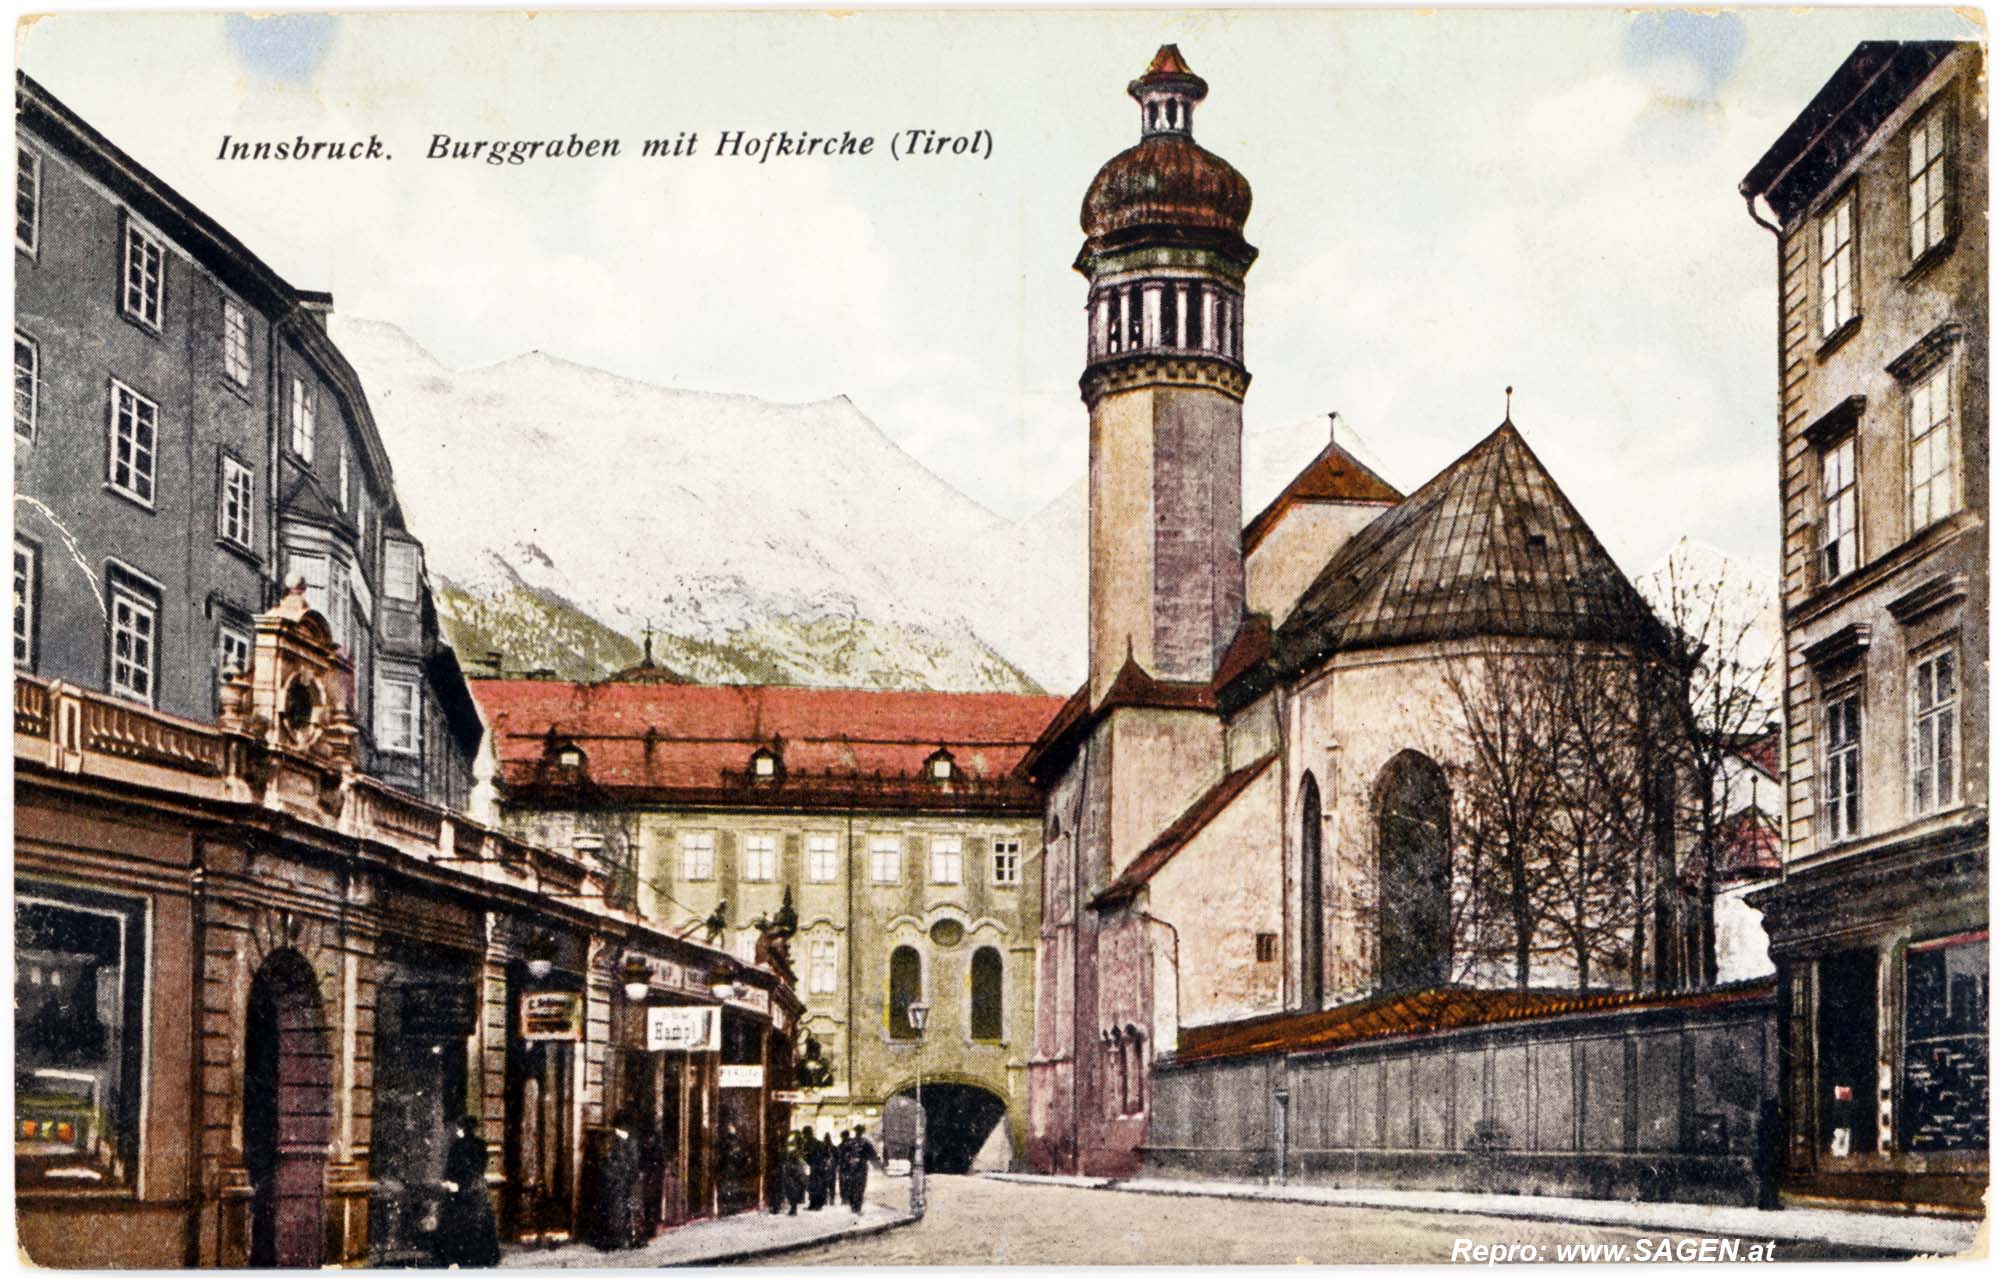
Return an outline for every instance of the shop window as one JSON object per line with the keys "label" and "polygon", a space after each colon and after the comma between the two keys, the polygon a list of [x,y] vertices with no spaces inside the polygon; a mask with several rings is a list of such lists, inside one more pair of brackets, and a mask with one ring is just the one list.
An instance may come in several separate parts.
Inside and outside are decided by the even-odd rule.
{"label": "shop window", "polygon": [[1986,931],[1912,944],[1907,955],[1905,978],[1906,1023],[1898,1138],[1903,1149],[1912,1152],[1986,1151],[1989,1146],[1988,1026],[1989,946]]}
{"label": "shop window", "polygon": [[1003,1036],[1003,967],[1000,952],[992,947],[982,947],[974,954],[971,965],[969,1022],[971,1037],[977,1040],[999,1041]]}
{"label": "shop window", "polygon": [[130,1184],[137,1154],[143,993],[143,906],[138,902],[83,891],[22,882],[16,898],[15,1084],[16,1182],[18,1187],[102,1188]]}
{"label": "shop window", "polygon": [[893,1039],[915,1039],[917,1035],[909,1020],[908,1008],[922,998],[922,980],[921,959],[916,950],[909,946],[899,946],[892,952],[889,968],[889,996],[887,1014],[889,1034]]}
{"label": "shop window", "polygon": [[1818,961],[1818,1041],[1820,1136],[1822,1155],[1834,1160],[1877,1150],[1877,957],[1874,951],[1849,951]]}

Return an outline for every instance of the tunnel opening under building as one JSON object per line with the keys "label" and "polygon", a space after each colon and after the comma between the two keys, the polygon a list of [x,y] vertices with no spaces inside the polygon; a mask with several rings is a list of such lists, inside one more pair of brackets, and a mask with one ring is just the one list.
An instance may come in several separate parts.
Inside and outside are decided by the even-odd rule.
{"label": "tunnel opening under building", "polygon": [[[925,1117],[925,1165],[928,1173],[959,1175],[977,1170],[1006,1170],[1012,1161],[1011,1136],[1004,1123],[1007,1105],[1002,1098],[980,1087],[950,1082],[924,1083],[921,1102]],[[913,1141],[916,1091],[913,1086],[893,1096],[884,1114],[884,1157],[908,1158]]]}

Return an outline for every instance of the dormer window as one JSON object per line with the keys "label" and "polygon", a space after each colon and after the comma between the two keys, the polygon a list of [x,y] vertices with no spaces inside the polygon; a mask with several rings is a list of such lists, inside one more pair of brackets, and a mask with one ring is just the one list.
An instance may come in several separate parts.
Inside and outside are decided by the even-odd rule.
{"label": "dormer window", "polygon": [[581,768],[583,761],[582,752],[574,747],[565,747],[558,752],[558,765],[567,770],[575,770]]}
{"label": "dormer window", "polygon": [[752,756],[750,763],[751,780],[761,783],[775,782],[780,775],[782,767],[780,758],[774,750],[767,748],[760,748]]}
{"label": "dormer window", "polygon": [[926,760],[925,773],[932,782],[943,783],[953,781],[956,776],[955,762],[949,752],[941,748]]}

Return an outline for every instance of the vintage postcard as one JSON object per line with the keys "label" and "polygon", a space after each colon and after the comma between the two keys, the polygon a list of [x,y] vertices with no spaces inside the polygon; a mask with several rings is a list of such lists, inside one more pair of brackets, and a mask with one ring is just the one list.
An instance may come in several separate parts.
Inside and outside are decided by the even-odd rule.
{"label": "vintage postcard", "polygon": [[1704,1263],[1980,1255],[1990,1173],[1988,50],[1979,13],[1913,9],[50,13],[15,27],[12,1220],[22,1263],[55,1268]]}

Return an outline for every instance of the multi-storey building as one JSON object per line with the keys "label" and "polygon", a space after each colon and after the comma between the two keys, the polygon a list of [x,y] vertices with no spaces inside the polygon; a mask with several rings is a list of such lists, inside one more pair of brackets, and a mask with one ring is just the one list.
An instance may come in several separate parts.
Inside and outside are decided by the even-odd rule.
{"label": "multi-storey building", "polygon": [[452,651],[440,637],[418,542],[406,531],[389,464],[358,377],[325,332],[331,297],[291,287],[230,233],[23,75],[18,80],[14,387],[15,511],[13,644],[15,668],[193,719],[214,719],[219,675],[248,661],[253,617],[278,600],[283,582],[297,575],[352,664],[346,708],[359,726],[366,770],[405,789],[462,807],[481,728]]}
{"label": "multi-storey building", "polygon": [[644,666],[591,686],[535,679],[474,679],[473,688],[491,727],[506,827],[536,842],[585,849],[627,880],[640,913],[665,928],[713,935],[752,959],[760,921],[776,920],[789,905],[797,920],[788,947],[809,1030],[833,1076],[794,1113],[828,1131],[855,1121],[872,1124],[917,1083],[920,1043],[907,1009],[919,1001],[932,1008],[921,1044],[931,1164],[964,1171],[982,1152],[1004,1165],[1022,1148],[1041,885],[1039,799],[1011,770],[1060,705],[1059,698],[1014,695],[686,685]]}
{"label": "multi-storey building", "polygon": [[1758,896],[1783,984],[1787,1190],[1804,1197],[1978,1209],[1988,1171],[1988,266],[1985,55],[1977,43],[1862,43],[1739,184],[1753,217],[1776,233],[1786,715],[1784,879]]}

